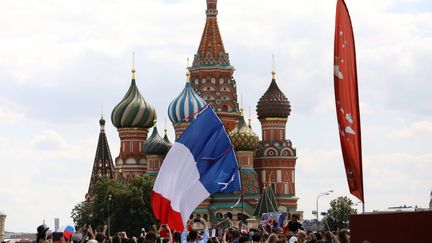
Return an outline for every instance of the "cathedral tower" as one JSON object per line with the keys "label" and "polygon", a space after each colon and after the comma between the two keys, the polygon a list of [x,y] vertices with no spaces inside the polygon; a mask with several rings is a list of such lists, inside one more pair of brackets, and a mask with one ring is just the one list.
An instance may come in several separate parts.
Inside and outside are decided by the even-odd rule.
{"label": "cathedral tower", "polygon": [[227,131],[231,131],[236,125],[240,116],[237,100],[236,82],[233,76],[234,68],[230,65],[229,56],[225,51],[218,25],[217,18],[218,11],[217,8],[217,0],[207,0],[206,21],[200,44],[193,61],[192,65],[189,69],[191,73],[191,81],[194,89],[205,101],[211,105],[222,121]]}
{"label": "cathedral tower", "polygon": [[257,107],[258,118],[261,124],[262,132],[262,139],[255,153],[255,169],[258,174],[261,189],[268,180],[275,193],[278,205],[283,206],[290,210],[297,210],[297,198],[295,195],[295,167],[297,158],[296,151],[292,146],[291,140],[285,138],[286,130],[286,124],[291,111],[291,107],[289,101],[277,85],[275,77],[275,71],[273,70],[270,86],[258,102]]}
{"label": "cathedral tower", "polygon": [[115,168],[116,175],[122,177],[121,180],[129,181],[133,177],[143,175],[147,169],[147,162],[144,150],[144,144],[147,138],[148,132],[148,128],[152,127],[156,118],[156,114],[154,109],[142,96],[137,87],[135,77],[135,70],[132,68],[132,80],[129,89],[124,97],[117,106],[113,109],[111,117],[113,125],[117,128],[121,142],[119,154],[115,160],[116,167]]}
{"label": "cathedral tower", "polygon": [[105,176],[109,178],[113,178],[114,174],[114,167],[109,147],[107,139],[105,132],[105,121],[102,116],[99,121],[100,127],[100,131],[98,143],[92,171],[88,192],[85,199],[90,200],[94,194],[96,184],[99,179],[103,176]]}

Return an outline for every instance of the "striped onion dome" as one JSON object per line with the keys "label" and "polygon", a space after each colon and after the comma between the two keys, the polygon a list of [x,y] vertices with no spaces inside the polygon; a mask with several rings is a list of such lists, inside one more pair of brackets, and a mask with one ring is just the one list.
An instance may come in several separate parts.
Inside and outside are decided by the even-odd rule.
{"label": "striped onion dome", "polygon": [[238,124],[229,134],[231,141],[237,151],[252,151],[254,150],[258,147],[259,139],[258,137],[250,127],[245,122],[243,114],[242,114],[239,120]]}
{"label": "striped onion dome", "polygon": [[[166,155],[172,145],[167,139],[161,137],[158,132],[156,126],[155,126],[151,135],[146,141],[144,145],[144,150],[146,154],[151,155]],[[165,136],[167,138],[166,133]]]}
{"label": "striped onion dome", "polygon": [[189,70],[186,75],[187,77],[187,81],[185,87],[181,93],[171,102],[168,108],[168,113],[169,117],[173,124],[178,123],[191,122],[193,119],[192,113],[193,114],[197,112],[207,104],[193,89],[189,80]]}
{"label": "striped onion dome", "polygon": [[134,127],[145,128],[149,128],[154,125],[154,121],[156,117],[155,109],[147,102],[144,99],[140,93],[136,85],[135,78],[135,70],[132,70],[132,81],[128,91],[124,97],[117,106],[113,109],[111,117],[112,122],[115,127],[120,128],[130,128]]}
{"label": "striped onion dome", "polygon": [[291,107],[290,103],[278,86],[275,79],[275,72],[273,69],[272,74],[273,78],[269,87],[262,97],[258,100],[257,109],[258,119],[269,118],[286,118],[290,115]]}

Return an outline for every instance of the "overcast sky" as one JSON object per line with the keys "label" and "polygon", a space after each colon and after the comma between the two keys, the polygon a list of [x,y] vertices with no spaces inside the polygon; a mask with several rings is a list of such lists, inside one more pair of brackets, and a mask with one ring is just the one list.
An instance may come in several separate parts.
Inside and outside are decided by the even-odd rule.
{"label": "overcast sky", "polygon": [[[6,230],[34,232],[43,219],[53,228],[53,218],[59,217],[62,224],[72,223],[70,212],[74,205],[83,200],[87,191],[99,133],[99,120],[102,110],[105,117],[109,117],[113,108],[122,98],[130,85],[132,56],[134,50],[137,84],[144,98],[156,108],[161,132],[170,102],[184,87],[186,58],[192,58],[198,47],[205,21],[206,0],[75,0],[1,0],[0,8],[0,210],[7,214]],[[287,125],[287,136],[297,149],[296,188],[299,209],[304,211],[305,218],[311,218],[318,193],[331,189],[335,192],[320,199],[320,211],[326,211],[330,200],[349,195],[340,148],[334,103],[333,82],[333,39],[336,0],[234,0],[218,0],[219,25],[226,50],[235,69],[239,98],[242,94],[246,115],[250,106],[254,131],[260,135],[260,125],[256,117],[256,103],[270,83],[272,63],[271,56],[274,52],[278,85],[291,102],[292,112]],[[428,207],[432,185],[432,81],[432,2],[428,0],[347,0],[353,24],[356,42],[362,127],[366,210],[382,210],[392,206],[406,205]],[[106,128],[112,156],[117,157],[119,150],[119,140],[117,131],[108,120]],[[175,139],[172,127],[167,118],[170,140]]]}

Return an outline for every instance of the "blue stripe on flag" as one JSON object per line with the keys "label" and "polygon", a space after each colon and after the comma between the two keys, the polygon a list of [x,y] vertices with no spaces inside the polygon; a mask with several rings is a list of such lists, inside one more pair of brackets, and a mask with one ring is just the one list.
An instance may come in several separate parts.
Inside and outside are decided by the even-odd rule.
{"label": "blue stripe on flag", "polygon": [[200,174],[200,181],[208,191],[211,194],[218,192],[232,192],[241,190],[238,166],[233,147],[222,123],[210,106],[206,106],[200,113],[197,118],[184,132],[177,142],[184,144],[191,152],[195,159],[198,170]]}

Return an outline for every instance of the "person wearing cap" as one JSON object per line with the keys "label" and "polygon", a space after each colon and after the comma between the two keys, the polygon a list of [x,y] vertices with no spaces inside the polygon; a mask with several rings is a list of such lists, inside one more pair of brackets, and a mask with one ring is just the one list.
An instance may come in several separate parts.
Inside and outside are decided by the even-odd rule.
{"label": "person wearing cap", "polygon": [[49,227],[48,227],[44,224],[37,227],[36,243],[47,243],[48,241],[49,231]]}

